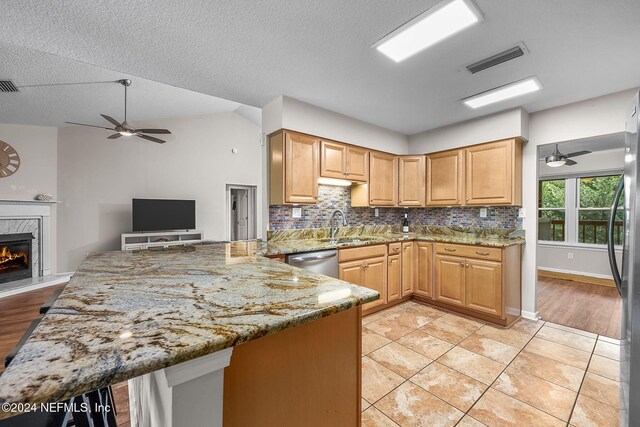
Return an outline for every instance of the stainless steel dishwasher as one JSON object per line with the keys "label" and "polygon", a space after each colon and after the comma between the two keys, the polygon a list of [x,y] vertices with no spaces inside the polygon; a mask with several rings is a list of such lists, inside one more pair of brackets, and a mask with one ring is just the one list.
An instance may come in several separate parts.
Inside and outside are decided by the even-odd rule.
{"label": "stainless steel dishwasher", "polygon": [[292,254],[286,256],[286,262],[291,265],[319,273],[331,277],[338,278],[339,274],[338,259],[338,250],[335,249],[331,250],[327,250]]}

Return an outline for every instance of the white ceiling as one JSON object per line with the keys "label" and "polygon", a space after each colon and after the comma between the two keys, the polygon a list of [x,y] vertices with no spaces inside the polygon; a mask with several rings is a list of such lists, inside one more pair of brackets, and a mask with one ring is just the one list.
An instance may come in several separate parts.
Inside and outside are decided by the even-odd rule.
{"label": "white ceiling", "polygon": [[[366,0],[280,1],[139,0],[135,2],[108,1],[4,0],[0,20],[4,41],[180,87],[260,107],[282,94],[408,134],[522,105],[530,112],[640,86],[640,56],[636,52],[640,35],[640,0],[476,0],[485,17],[484,21],[397,65],[369,46],[400,25],[437,3],[433,0],[375,1]],[[470,95],[536,74],[545,88],[541,92],[475,111],[463,106],[459,100]],[[530,54],[473,76],[463,66],[513,46],[524,41]],[[0,65],[1,78],[14,78],[20,81],[31,72],[29,62],[17,70],[7,70],[4,61]],[[38,80],[52,81],[44,69]]]}
{"label": "white ceiling", "polygon": [[[260,110],[254,107],[248,107],[238,103],[137,77],[26,48],[0,43],[0,79],[11,78],[17,86],[77,82],[107,82],[129,77],[133,81],[128,91],[128,120],[133,121],[192,116],[235,111],[256,122],[256,111],[259,119]],[[19,93],[0,93],[0,123],[8,123],[47,126],[65,126],[65,121],[102,125],[109,125],[99,114],[103,113],[122,121],[124,112],[124,89],[122,85],[114,83],[41,87],[21,87]]]}

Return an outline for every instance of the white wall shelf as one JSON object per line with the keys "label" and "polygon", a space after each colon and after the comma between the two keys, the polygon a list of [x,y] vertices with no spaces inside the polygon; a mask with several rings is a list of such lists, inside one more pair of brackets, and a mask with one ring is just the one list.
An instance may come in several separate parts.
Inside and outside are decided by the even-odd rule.
{"label": "white wall shelf", "polygon": [[125,233],[121,235],[121,250],[139,250],[157,247],[166,247],[180,245],[188,245],[202,242],[204,238],[203,232],[196,230],[186,231],[170,231],[160,232],[138,233]]}

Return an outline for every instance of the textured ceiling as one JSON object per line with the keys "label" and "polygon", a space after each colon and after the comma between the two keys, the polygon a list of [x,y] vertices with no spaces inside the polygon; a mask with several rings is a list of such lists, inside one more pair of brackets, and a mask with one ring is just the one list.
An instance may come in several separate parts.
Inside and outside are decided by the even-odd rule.
{"label": "textured ceiling", "polygon": [[[110,70],[26,48],[0,43],[0,79],[11,78],[17,86],[79,82],[107,82],[129,77],[133,81],[128,91],[128,120],[133,121],[190,116],[235,111],[255,122],[260,116],[260,109],[243,105],[238,103]],[[6,123],[49,126],[64,126],[65,121],[102,125],[109,124],[98,115],[102,113],[123,121],[124,101],[124,87],[115,83],[40,87],[20,87],[20,93],[0,93],[0,123]]]}
{"label": "textured ceiling", "polygon": [[[282,94],[408,134],[522,105],[531,112],[626,89],[640,85],[640,56],[636,52],[640,35],[640,0],[477,0],[485,21],[397,65],[370,47],[379,38],[435,4],[437,0],[372,1],[368,0],[303,0],[297,1],[263,0],[208,1],[202,0],[139,0],[135,2],[114,1],[3,0],[0,21],[4,41],[180,87],[260,107]],[[465,108],[459,99],[534,74],[542,81],[544,91],[475,111]],[[524,41],[531,54],[473,76],[463,66],[513,46]]]}

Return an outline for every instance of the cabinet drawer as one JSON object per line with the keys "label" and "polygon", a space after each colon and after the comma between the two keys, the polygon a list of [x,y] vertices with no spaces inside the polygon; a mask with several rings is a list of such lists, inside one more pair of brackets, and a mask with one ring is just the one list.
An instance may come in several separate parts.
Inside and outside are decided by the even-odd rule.
{"label": "cabinet drawer", "polygon": [[502,261],[502,249],[498,248],[478,246],[472,246],[455,244],[437,243],[436,246],[436,250],[437,254],[450,255],[479,259],[484,259],[498,261]]}
{"label": "cabinet drawer", "polygon": [[389,246],[389,252],[388,250],[389,255],[401,254],[400,253],[402,244],[400,243],[390,243]]}
{"label": "cabinet drawer", "polygon": [[354,248],[340,249],[339,252],[339,261],[342,262],[360,259],[376,257],[385,256],[387,250],[386,245],[375,245],[371,246],[366,246]]}

